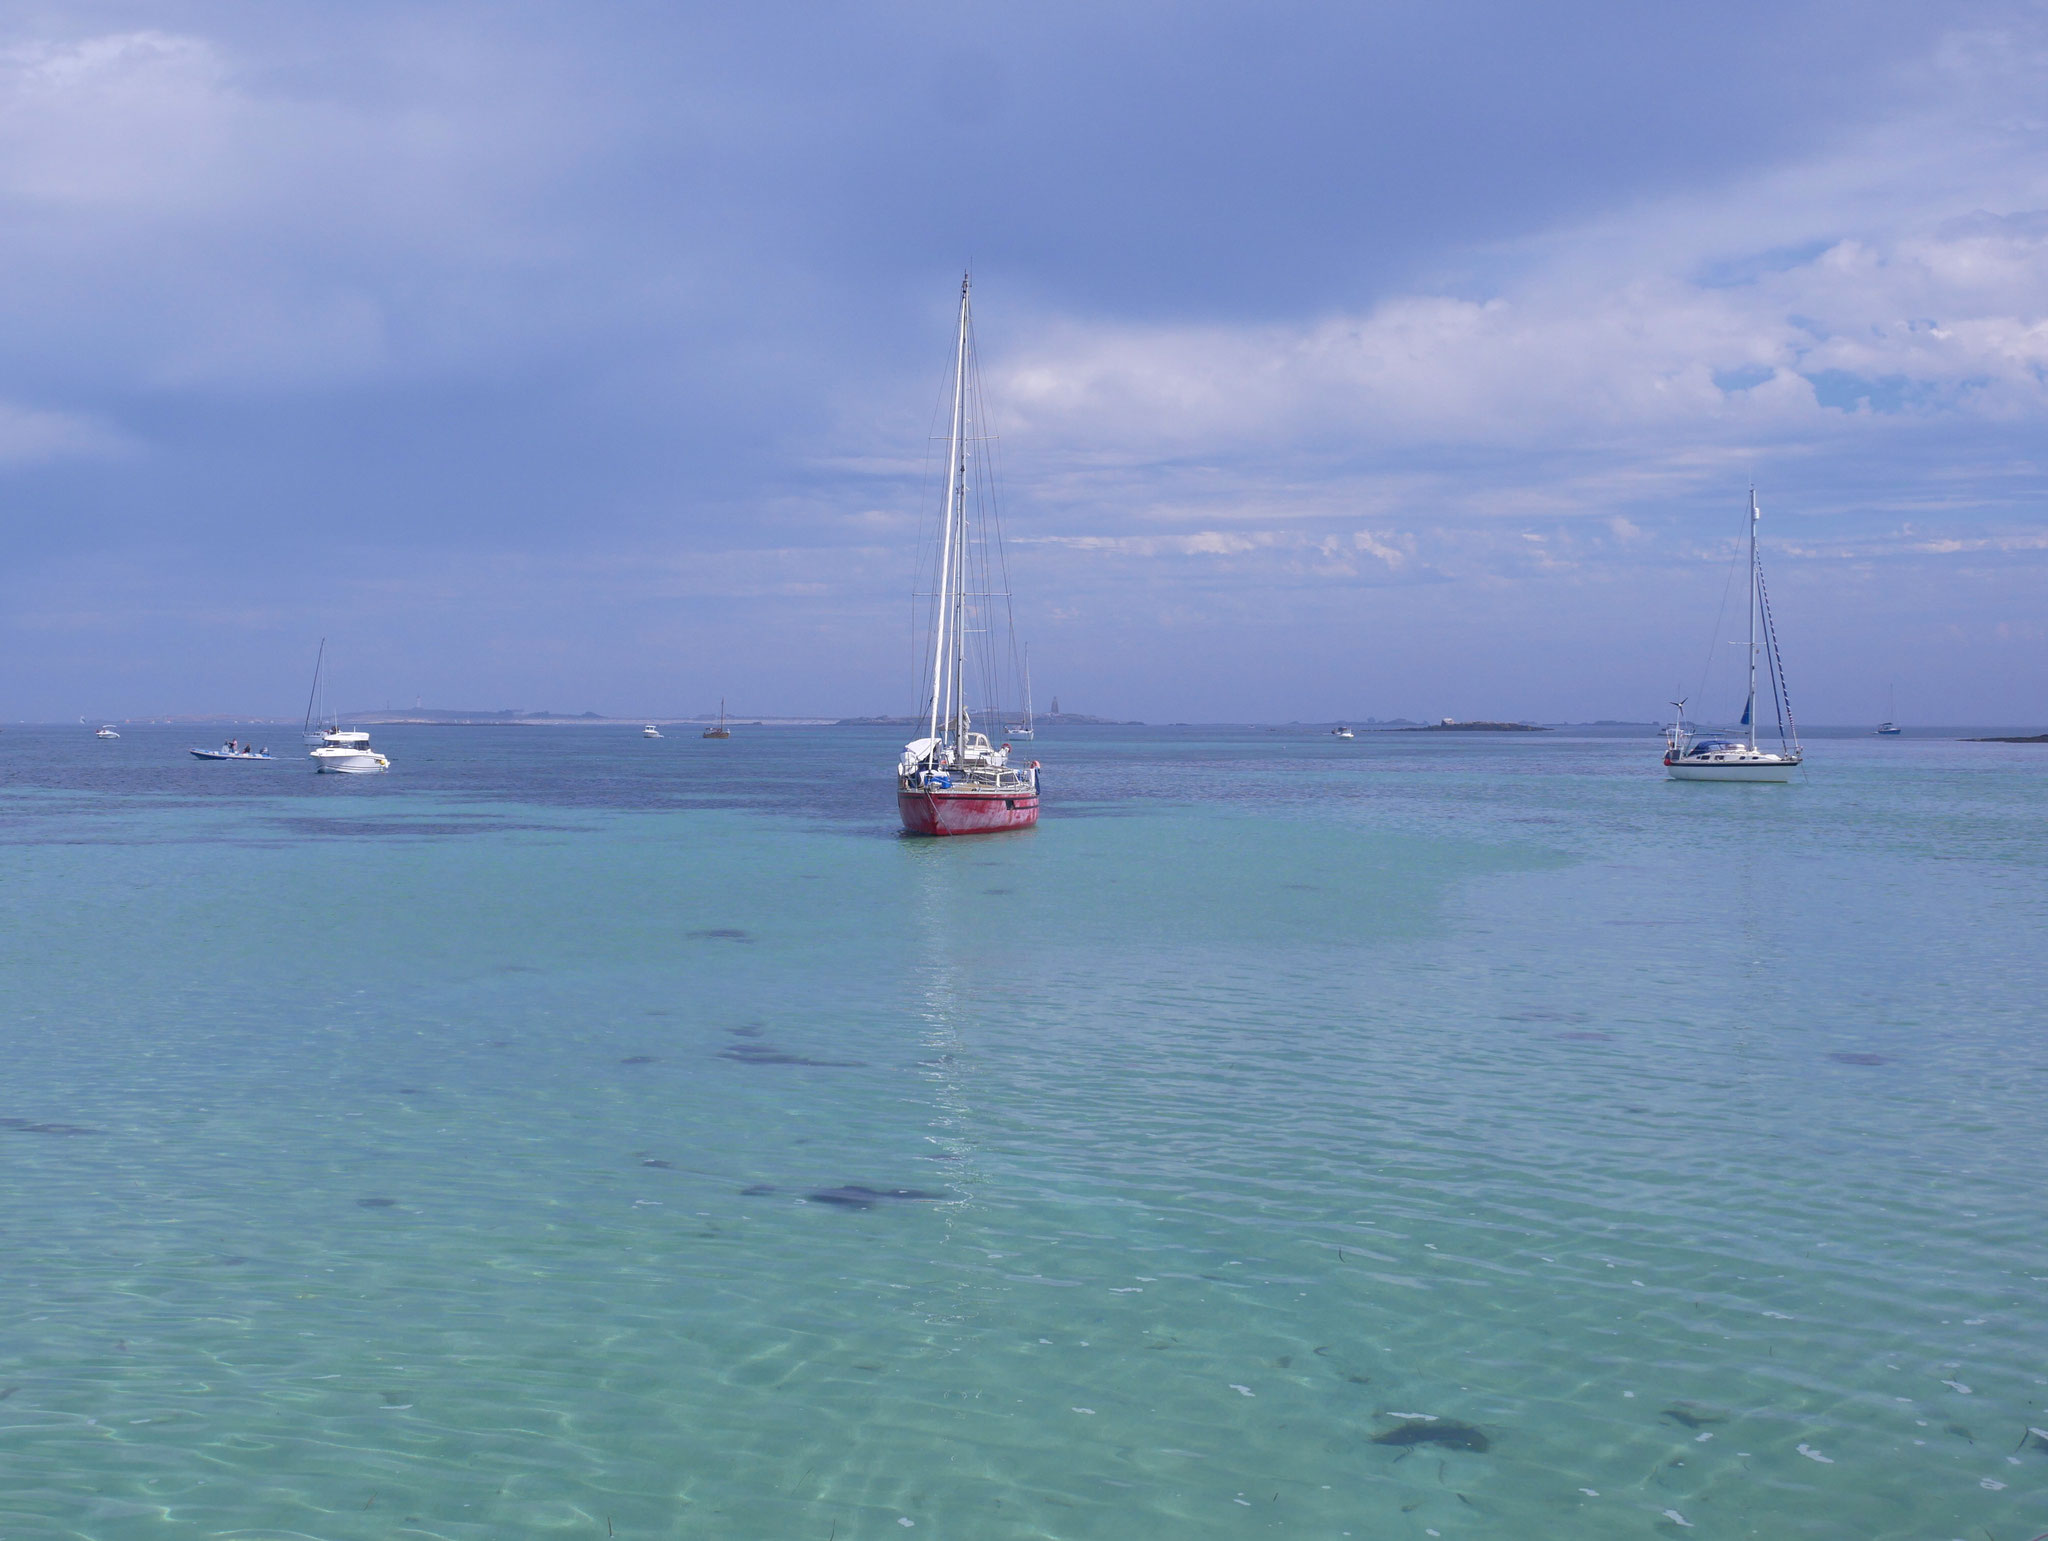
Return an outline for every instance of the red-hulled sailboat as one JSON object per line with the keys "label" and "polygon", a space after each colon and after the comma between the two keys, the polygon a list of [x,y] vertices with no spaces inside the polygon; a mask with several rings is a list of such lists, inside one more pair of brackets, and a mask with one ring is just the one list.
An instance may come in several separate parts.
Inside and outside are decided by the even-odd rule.
{"label": "red-hulled sailboat", "polygon": [[898,806],[904,829],[917,835],[940,836],[1013,830],[1035,825],[1039,812],[1038,762],[1013,767],[1008,743],[992,745],[985,733],[974,731],[970,698],[980,700],[984,714],[998,717],[997,604],[1013,662],[1016,648],[990,459],[973,345],[968,279],[962,279],[954,376],[945,507],[937,542],[935,582],[930,591],[928,734],[904,746],[898,767]]}

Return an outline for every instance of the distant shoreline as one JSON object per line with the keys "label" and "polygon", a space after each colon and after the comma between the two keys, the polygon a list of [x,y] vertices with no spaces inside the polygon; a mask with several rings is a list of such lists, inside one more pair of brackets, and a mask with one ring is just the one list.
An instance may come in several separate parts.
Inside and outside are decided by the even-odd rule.
{"label": "distant shoreline", "polygon": [[[449,713],[389,711],[340,713],[341,723],[354,726],[639,728],[650,723],[665,728],[701,728],[716,722],[716,714],[603,716],[595,713]],[[1479,720],[1420,724],[1394,719],[1350,718],[1360,737],[1393,733],[1568,733],[1581,729],[1636,732],[1661,728],[1656,722],[1609,721],[1540,723]],[[1328,722],[1148,722],[1076,714],[1040,715],[1035,721],[1040,728],[1109,727],[1194,731],[1237,731],[1326,736],[1338,723]],[[217,729],[250,728],[297,732],[299,719],[215,713],[163,715],[95,716],[91,723],[110,722],[122,727],[160,727],[204,733]],[[727,724],[751,728],[885,727],[921,728],[928,719],[921,716],[741,716],[727,712]],[[2048,745],[2048,732],[1988,732],[1980,725],[1929,725],[1909,728],[1906,736],[1915,741]],[[1869,724],[1808,724],[1807,733],[1849,739],[1869,737]],[[74,720],[35,722],[25,719],[5,724],[9,728],[68,730],[82,726]]]}
{"label": "distant shoreline", "polygon": [[[1075,713],[1039,714],[1033,719],[1034,726],[1148,726],[1145,722],[1134,720],[1120,720]],[[914,727],[928,725],[928,716],[862,716],[831,719],[834,726],[883,726]],[[983,722],[999,719],[1007,723],[1012,718],[1008,715],[997,713],[983,718]],[[1025,714],[1011,714],[1019,718]]]}

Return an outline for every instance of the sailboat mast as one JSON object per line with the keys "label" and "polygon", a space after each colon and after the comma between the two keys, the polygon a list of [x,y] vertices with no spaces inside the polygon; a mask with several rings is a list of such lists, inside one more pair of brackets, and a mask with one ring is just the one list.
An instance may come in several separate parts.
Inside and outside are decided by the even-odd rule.
{"label": "sailboat mast", "polygon": [[1027,643],[1024,650],[1024,667],[1027,702],[1026,723],[1027,734],[1035,731],[1035,725]]}
{"label": "sailboat mast", "polygon": [[951,729],[956,742],[960,742],[965,731],[966,701],[966,602],[970,555],[969,511],[966,490],[965,463],[968,451],[963,408],[961,452],[958,463],[958,528],[954,569],[953,654],[949,698]]}
{"label": "sailboat mast", "polygon": [[302,737],[310,736],[315,707],[318,700],[321,686],[322,666],[324,662],[324,639],[322,637],[316,657],[316,670],[309,697],[305,720],[302,726]]}
{"label": "sailboat mast", "polygon": [[947,626],[953,601],[954,523],[960,478],[958,474],[962,445],[969,278],[963,275],[956,360],[956,379],[950,435],[946,509],[943,523],[941,563],[937,593],[937,629],[934,641],[934,669],[929,736],[938,739],[942,697],[950,695],[950,683],[946,679],[949,656]]}
{"label": "sailboat mast", "polygon": [[963,276],[959,364],[959,450],[956,462],[958,526],[955,546],[952,684],[950,693],[952,731],[956,744],[963,742],[966,729],[966,603],[970,561],[969,513],[966,483],[966,464],[968,445],[964,385],[971,329],[968,275]]}
{"label": "sailboat mast", "polygon": [[1756,703],[1757,695],[1757,642],[1756,633],[1758,608],[1757,579],[1757,527],[1760,516],[1753,486],[1751,492],[1751,522],[1749,534],[1749,646],[1748,701],[1746,719],[1749,729],[1749,748],[1754,752],[1757,747]]}

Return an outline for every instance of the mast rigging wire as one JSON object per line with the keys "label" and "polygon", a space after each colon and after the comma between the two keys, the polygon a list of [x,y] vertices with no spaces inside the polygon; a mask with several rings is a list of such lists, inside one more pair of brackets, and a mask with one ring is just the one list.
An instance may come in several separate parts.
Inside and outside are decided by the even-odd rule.
{"label": "mast rigging wire", "polygon": [[1789,698],[1789,689],[1785,685],[1774,620],[1759,559],[1756,570],[1756,577],[1765,627],[1767,659],[1771,662],[1774,694],[1777,700],[1779,716],[1781,745],[1785,738],[1787,725],[1790,725],[1792,746],[1796,749],[1798,745],[1796,723]]}

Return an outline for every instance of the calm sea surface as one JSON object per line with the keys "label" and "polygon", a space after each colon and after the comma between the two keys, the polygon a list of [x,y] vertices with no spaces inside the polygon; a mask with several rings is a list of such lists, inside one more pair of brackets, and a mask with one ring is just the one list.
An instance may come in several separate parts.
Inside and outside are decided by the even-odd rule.
{"label": "calm sea surface", "polygon": [[891,729],[739,730],[727,744],[614,729],[383,729],[389,777],[314,777],[286,729],[280,764],[201,764],[189,730],[139,727],[106,744],[79,728],[0,733],[0,1537],[792,1538],[1784,1537],[2026,1541],[2048,1518],[2048,1181],[2048,748],[1822,737],[1792,787],[1669,784],[1654,735],[1513,737],[1143,729],[1047,732],[1045,822],[1019,835],[918,843],[895,833]]}

